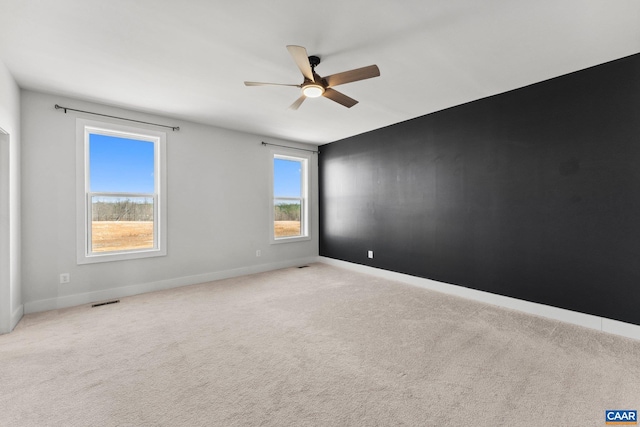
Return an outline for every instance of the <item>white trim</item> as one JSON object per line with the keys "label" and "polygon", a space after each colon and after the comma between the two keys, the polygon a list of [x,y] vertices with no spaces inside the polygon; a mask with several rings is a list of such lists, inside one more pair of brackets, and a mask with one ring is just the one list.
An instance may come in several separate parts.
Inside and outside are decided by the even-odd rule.
{"label": "white trim", "polygon": [[295,259],[279,262],[251,266],[234,269],[176,278],[109,289],[40,300],[24,303],[24,310],[25,314],[58,309],[87,304],[94,302],[146,293],[197,284],[269,271],[299,266],[317,262],[317,257],[312,257]]}
{"label": "white trim", "polygon": [[21,304],[14,310],[11,316],[11,320],[10,329],[11,331],[16,327],[18,323],[22,318],[24,314],[24,305]]}
{"label": "white trim", "polygon": [[[158,131],[106,122],[102,122],[77,118],[76,124],[76,235],[77,264],[87,264],[99,262],[118,261],[163,256],[167,255],[167,207],[166,198],[167,186],[166,145],[166,133]],[[155,186],[154,209],[154,241],[155,245],[154,249],[134,250],[123,252],[91,253],[89,249],[91,214],[89,207],[89,175],[87,170],[89,163],[88,136],[91,132],[107,135],[147,141],[154,143],[154,174]]]}
{"label": "white trim", "polygon": [[117,298],[208,282],[308,264],[318,262],[415,286],[422,288],[460,297],[551,319],[633,339],[640,340],[640,326],[592,315],[489,293],[436,281],[319,256],[320,257],[310,257],[208,273],[128,286],[117,288],[28,302],[14,311],[12,318],[12,330],[24,314],[53,310]]}
{"label": "white trim", "polygon": [[522,300],[468,288],[404,274],[320,256],[318,262],[399,282],[439,292],[489,304],[551,319],[633,339],[640,340],[640,325],[622,322],[607,318]]}
{"label": "white trim", "polygon": [[[278,244],[305,241],[311,240],[310,214],[311,206],[309,199],[310,187],[311,182],[310,178],[311,170],[310,172],[311,153],[304,153],[296,152],[292,149],[280,148],[273,148],[269,150],[270,173],[269,184],[269,228],[269,236],[271,244]],[[301,236],[297,236],[276,238],[274,234],[274,212],[275,208],[274,203],[275,196],[274,191],[274,158],[285,159],[300,162],[302,165],[303,171],[301,175],[301,200]]]}
{"label": "white trim", "polygon": [[11,305],[12,301],[11,292],[11,210],[11,173],[10,150],[10,136],[0,128],[0,334],[11,332]]}
{"label": "white trim", "polygon": [[635,339],[640,341],[640,326],[623,322],[618,321],[611,319],[606,318],[602,318],[602,331],[613,334]]}

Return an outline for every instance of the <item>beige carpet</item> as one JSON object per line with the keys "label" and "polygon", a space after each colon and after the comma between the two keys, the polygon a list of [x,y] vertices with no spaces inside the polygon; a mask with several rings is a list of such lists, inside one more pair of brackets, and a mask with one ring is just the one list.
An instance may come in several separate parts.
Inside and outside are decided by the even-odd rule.
{"label": "beige carpet", "polygon": [[603,426],[605,409],[640,409],[640,342],[457,298],[320,264],[301,269],[288,269],[121,299],[120,303],[96,308],[80,307],[25,316],[13,333],[0,337],[0,425],[9,426],[439,426]]}

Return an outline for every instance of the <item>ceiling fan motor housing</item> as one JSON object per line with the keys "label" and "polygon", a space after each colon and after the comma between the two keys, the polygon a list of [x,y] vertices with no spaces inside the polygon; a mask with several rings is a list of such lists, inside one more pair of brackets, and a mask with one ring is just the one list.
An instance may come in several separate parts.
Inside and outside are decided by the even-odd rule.
{"label": "ceiling fan motor housing", "polygon": [[313,56],[313,55],[308,57],[311,67],[313,68],[320,64],[321,61],[319,57],[317,56]]}

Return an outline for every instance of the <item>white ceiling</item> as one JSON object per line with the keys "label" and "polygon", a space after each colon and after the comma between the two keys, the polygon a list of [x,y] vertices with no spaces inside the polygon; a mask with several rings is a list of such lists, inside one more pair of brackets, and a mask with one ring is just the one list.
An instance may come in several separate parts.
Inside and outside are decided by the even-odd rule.
{"label": "white ceiling", "polygon": [[[326,143],[640,52],[640,0],[325,0],[321,2],[285,0],[135,0],[0,0],[0,58],[22,88],[67,96],[273,137],[311,143]],[[299,89],[290,87],[245,87],[243,80],[301,84],[303,78],[284,46],[291,44],[306,46],[309,54],[320,55],[322,62],[315,71],[324,76],[377,63],[382,76],[341,86],[337,89],[361,102],[350,110],[327,99],[308,99],[297,112],[287,108],[299,95]]]}

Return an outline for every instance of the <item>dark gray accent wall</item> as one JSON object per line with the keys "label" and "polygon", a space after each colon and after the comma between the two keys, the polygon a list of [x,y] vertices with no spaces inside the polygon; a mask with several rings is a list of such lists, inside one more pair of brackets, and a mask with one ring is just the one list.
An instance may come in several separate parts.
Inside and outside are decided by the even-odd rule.
{"label": "dark gray accent wall", "polygon": [[[320,156],[320,255],[604,317],[640,324],[640,54],[625,58],[322,146]],[[367,259],[367,250],[374,250],[374,259]]]}

